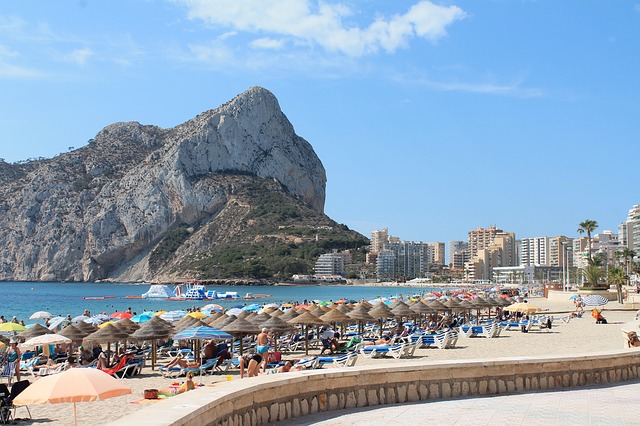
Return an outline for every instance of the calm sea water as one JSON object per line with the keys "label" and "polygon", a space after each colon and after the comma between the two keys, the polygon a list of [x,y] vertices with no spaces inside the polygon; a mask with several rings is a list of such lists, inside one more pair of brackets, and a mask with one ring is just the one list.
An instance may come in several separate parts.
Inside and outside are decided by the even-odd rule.
{"label": "calm sea water", "polygon": [[[92,314],[103,312],[111,313],[125,310],[130,306],[134,312],[183,309],[215,303],[227,308],[250,303],[268,304],[308,300],[334,301],[342,298],[358,300],[369,300],[379,297],[391,297],[401,294],[405,297],[415,294],[419,294],[440,289],[424,287],[405,287],[401,286],[385,287],[346,286],[211,286],[207,289],[221,292],[234,291],[243,297],[246,293],[261,294],[269,294],[269,297],[250,300],[238,299],[232,300],[174,301],[151,299],[126,299],[126,296],[139,296],[148,290],[149,284],[89,283],[0,282],[0,313],[10,320],[14,315],[28,324],[37,321],[28,319],[35,311],[47,311],[55,315],[67,316],[69,314],[73,317],[81,315],[84,309],[89,309]],[[85,297],[100,297],[102,296],[115,296],[105,300],[86,300]]]}

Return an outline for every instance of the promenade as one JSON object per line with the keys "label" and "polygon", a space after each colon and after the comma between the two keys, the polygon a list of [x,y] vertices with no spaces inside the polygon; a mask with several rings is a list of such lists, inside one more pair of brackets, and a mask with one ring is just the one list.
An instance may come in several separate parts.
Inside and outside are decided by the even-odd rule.
{"label": "promenade", "polygon": [[277,423],[279,426],[310,425],[334,426],[343,425],[357,426],[384,425],[397,425],[405,419],[412,424],[465,425],[479,426],[484,425],[556,425],[560,426],[579,425],[640,425],[640,415],[637,409],[640,398],[640,381],[612,386],[602,386],[547,392],[538,392],[486,397],[435,401],[345,410],[320,413]]}

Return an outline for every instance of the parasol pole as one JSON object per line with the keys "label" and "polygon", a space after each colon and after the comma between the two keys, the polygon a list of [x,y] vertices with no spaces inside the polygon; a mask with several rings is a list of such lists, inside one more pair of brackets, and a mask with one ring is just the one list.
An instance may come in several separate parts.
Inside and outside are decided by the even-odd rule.
{"label": "parasol pole", "polygon": [[76,402],[73,402],[74,412],[74,425],[76,426],[78,425],[77,418],[77,413]]}

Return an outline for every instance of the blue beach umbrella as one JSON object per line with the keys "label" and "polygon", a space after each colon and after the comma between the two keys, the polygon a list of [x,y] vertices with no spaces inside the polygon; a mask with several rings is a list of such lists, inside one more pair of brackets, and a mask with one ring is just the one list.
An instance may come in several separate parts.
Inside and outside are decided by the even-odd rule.
{"label": "blue beach umbrella", "polygon": [[249,305],[244,307],[241,309],[248,311],[256,311],[261,309],[260,305],[256,304],[251,304]]}
{"label": "blue beach umbrella", "polygon": [[208,340],[216,339],[219,340],[226,340],[231,339],[234,337],[228,333],[218,329],[211,327],[205,326],[196,327],[184,330],[173,336],[173,340],[189,340],[193,339]]}
{"label": "blue beach umbrella", "polygon": [[572,300],[577,299],[581,296],[575,295],[573,295],[569,297],[569,300]]}
{"label": "blue beach umbrella", "polygon": [[141,314],[136,315],[131,318],[131,321],[135,323],[143,323],[150,320],[153,316],[153,312],[144,312]]}

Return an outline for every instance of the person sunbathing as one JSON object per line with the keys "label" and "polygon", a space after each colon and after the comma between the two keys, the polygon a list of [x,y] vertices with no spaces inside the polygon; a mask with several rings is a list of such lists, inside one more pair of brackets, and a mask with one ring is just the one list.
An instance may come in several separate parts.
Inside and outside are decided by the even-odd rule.
{"label": "person sunbathing", "polygon": [[292,371],[298,371],[302,370],[302,366],[293,366],[292,362],[290,361],[286,361],[282,366],[275,368],[267,370],[266,374],[273,374],[284,373]]}
{"label": "person sunbathing", "polygon": [[391,337],[387,335],[386,335],[382,337],[381,338],[374,341],[368,341],[364,344],[368,346],[379,345],[387,345],[391,344]]}
{"label": "person sunbathing", "polygon": [[634,331],[630,331],[632,332],[627,333],[628,339],[627,343],[628,347],[636,347],[640,346],[640,338],[639,340],[637,333]]}
{"label": "person sunbathing", "polygon": [[201,366],[200,362],[196,362],[194,361],[188,362],[181,358],[177,357],[172,360],[166,366],[166,368],[171,368],[177,366],[181,367],[182,368],[197,368]]}

